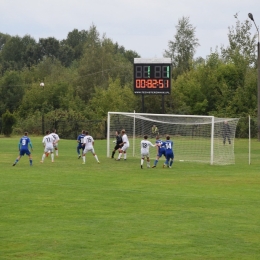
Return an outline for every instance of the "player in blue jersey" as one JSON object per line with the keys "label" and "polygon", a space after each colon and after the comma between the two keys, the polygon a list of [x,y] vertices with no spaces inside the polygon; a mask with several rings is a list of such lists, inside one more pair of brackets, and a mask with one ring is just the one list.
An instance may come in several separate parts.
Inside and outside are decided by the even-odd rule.
{"label": "player in blue jersey", "polygon": [[163,154],[165,157],[165,146],[161,144],[163,144],[163,143],[162,139],[161,141],[159,135],[156,136],[157,153],[156,160],[155,158],[154,165],[151,167],[154,168],[157,166],[158,161],[161,157]]}
{"label": "player in blue jersey", "polygon": [[167,167],[171,168],[173,163],[174,156],[173,147],[173,141],[170,140],[170,136],[168,135],[167,134],[166,141],[161,144],[164,146],[165,146],[165,150],[166,160],[163,166],[163,167]]}
{"label": "player in blue jersey", "polygon": [[81,156],[80,151],[82,148],[82,152],[83,154],[84,146],[84,138],[86,135],[86,131],[84,130],[82,130],[82,132],[77,138],[78,145],[77,148],[78,159],[80,159]]}
{"label": "player in blue jersey", "polygon": [[24,156],[24,154],[28,155],[29,157],[30,166],[32,166],[32,158],[31,153],[29,149],[29,144],[31,148],[33,151],[32,144],[29,137],[27,132],[25,132],[23,137],[20,140],[18,146],[19,151],[19,155],[15,161],[13,165],[14,166],[16,165],[21,158],[21,156]]}

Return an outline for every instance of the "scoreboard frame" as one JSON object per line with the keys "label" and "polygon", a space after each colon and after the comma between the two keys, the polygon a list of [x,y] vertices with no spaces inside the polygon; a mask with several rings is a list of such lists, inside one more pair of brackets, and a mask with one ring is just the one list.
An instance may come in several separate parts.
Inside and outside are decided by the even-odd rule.
{"label": "scoreboard frame", "polygon": [[156,94],[169,95],[171,92],[171,67],[172,63],[170,58],[151,59],[135,58],[134,61],[134,94]]}

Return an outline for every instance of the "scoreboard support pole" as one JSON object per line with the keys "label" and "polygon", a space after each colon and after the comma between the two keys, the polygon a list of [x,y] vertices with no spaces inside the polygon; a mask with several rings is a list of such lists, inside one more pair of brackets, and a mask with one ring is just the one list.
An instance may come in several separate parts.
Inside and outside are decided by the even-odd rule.
{"label": "scoreboard support pole", "polygon": [[164,114],[165,113],[164,106],[165,101],[164,96],[163,94],[162,96],[162,114]]}
{"label": "scoreboard support pole", "polygon": [[142,96],[142,113],[146,113],[145,112],[144,109],[145,111],[144,104],[144,94],[140,95]]}
{"label": "scoreboard support pole", "polygon": [[[162,96],[162,104],[161,102],[162,114],[166,113],[165,112],[165,98],[163,94]],[[142,96],[142,113],[145,113],[144,98],[144,94],[140,95]]]}

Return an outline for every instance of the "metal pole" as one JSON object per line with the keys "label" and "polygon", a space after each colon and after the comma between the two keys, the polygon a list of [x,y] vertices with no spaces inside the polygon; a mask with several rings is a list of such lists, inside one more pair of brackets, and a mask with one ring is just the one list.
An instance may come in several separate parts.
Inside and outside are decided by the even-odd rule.
{"label": "metal pole", "polygon": [[42,135],[45,135],[45,129],[44,124],[45,126],[44,117],[44,110],[42,113]]}
{"label": "metal pole", "polygon": [[254,23],[255,26],[257,30],[258,35],[258,39],[257,52],[258,53],[257,60],[257,71],[258,69],[257,78],[257,84],[258,102],[258,112],[257,117],[258,135],[258,141],[260,141],[260,44],[259,31],[258,27],[257,27],[253,17],[252,13],[249,13],[248,16]]}
{"label": "metal pole", "polygon": [[45,123],[44,112],[45,114],[44,105],[45,96],[44,87],[45,85],[42,81],[40,84],[40,87],[44,88],[43,89],[43,95],[44,99],[43,97],[42,110],[42,135],[45,135]]}
{"label": "metal pole", "polygon": [[215,122],[214,118],[215,120],[214,116],[212,116],[211,129],[211,144],[210,155],[211,153],[210,160],[210,165],[213,165],[214,163],[214,126]]}
{"label": "metal pole", "polygon": [[258,77],[257,83],[258,89],[258,141],[260,141],[260,49],[259,34],[259,30],[258,32],[258,66],[257,64],[258,68],[258,75],[257,73]]}
{"label": "metal pole", "polygon": [[248,132],[249,136],[249,166],[251,163],[251,118],[249,114],[249,123],[248,121],[249,127],[249,134]]}
{"label": "metal pole", "polygon": [[[133,129],[133,158],[135,155],[135,130],[136,122],[135,117],[134,115]],[[134,109],[134,113],[135,115],[135,111]]]}
{"label": "metal pole", "polygon": [[110,130],[110,112],[108,112],[107,125],[107,157],[111,156],[110,155],[110,133],[111,135]]}
{"label": "metal pole", "polygon": [[144,107],[144,94],[142,94],[142,113],[146,112],[143,110],[145,110]]}
{"label": "metal pole", "polygon": [[162,114],[166,113],[165,112],[164,105],[165,102],[164,101],[164,95],[162,95]]}

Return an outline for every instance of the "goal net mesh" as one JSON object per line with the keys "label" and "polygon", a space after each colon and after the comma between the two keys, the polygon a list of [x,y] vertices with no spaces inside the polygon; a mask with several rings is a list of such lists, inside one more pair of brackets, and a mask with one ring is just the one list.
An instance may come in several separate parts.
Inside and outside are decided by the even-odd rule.
{"label": "goal net mesh", "polygon": [[[211,116],[200,116],[155,114],[108,112],[108,118],[107,141],[107,157],[111,156],[112,151],[115,145],[113,142],[115,139],[115,131],[120,131],[125,129],[131,146],[127,149],[127,157],[135,157],[140,158],[140,143],[144,135],[148,135],[148,139],[154,144],[156,135],[152,129],[154,125],[157,129],[161,140],[165,140],[167,135],[169,135],[174,144],[174,149],[175,161],[190,161],[223,165],[235,163],[234,146],[235,135],[238,118],[218,118]],[[150,158],[153,159],[156,157],[156,148],[150,147]]]}

